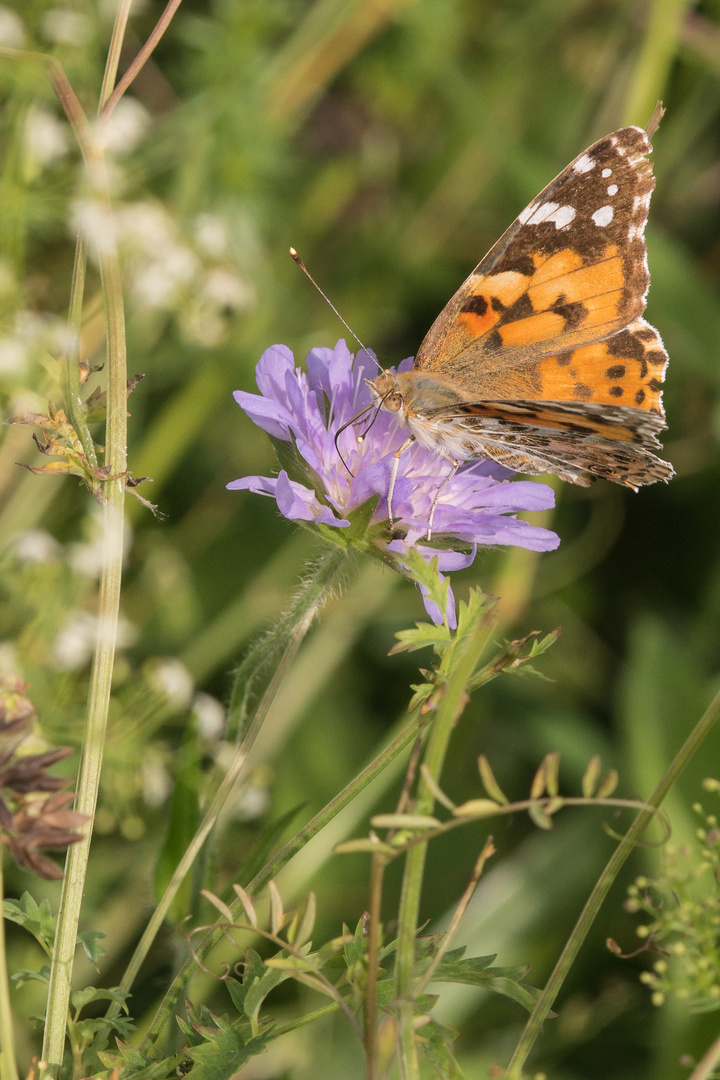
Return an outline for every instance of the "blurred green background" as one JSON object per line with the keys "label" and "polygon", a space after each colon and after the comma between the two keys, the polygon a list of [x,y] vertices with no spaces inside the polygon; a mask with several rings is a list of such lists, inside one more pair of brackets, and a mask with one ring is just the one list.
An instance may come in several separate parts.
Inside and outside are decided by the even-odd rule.
{"label": "blurred green background", "polygon": [[[232,402],[232,390],[254,390],[254,364],[267,345],[284,341],[300,361],[316,345],[332,345],[345,331],[286,254],[292,243],[361,339],[392,365],[415,351],[440,307],[532,196],[591,141],[625,123],[646,124],[660,96],[668,109],[654,142],[657,182],[647,235],[652,280],[647,316],[659,328],[671,358],[665,393],[669,430],[664,442],[678,477],[636,495],[603,482],[586,491],[557,483],[557,511],[529,518],[557,530],[562,545],[552,554],[482,551],[472,568],[455,578],[456,594],[473,581],[502,598],[499,638],[563,627],[559,642],[538,663],[547,679],[499,679],[470,703],[456,732],[443,786],[457,803],[480,793],[476,757],[485,752],[510,798],[524,798],[535,768],[548,750],[561,750],[563,790],[576,792],[588,759],[596,753],[620,771],[620,794],[646,796],[715,691],[720,666],[720,3],[482,0],[187,0],[122,106],[109,138],[116,220],[126,271],[129,372],[146,374],[130,401],[130,470],[155,481],[142,489],[167,517],[159,521],[132,499],[120,658],[83,928],[106,933],[109,958],[100,978],[117,982],[151,907],[176,776],[202,792],[202,777],[220,750],[221,705],[247,642],[283,610],[316,549],[310,534],[278,516],[273,501],[225,490],[226,482],[249,473],[272,474],[271,443]],[[221,891],[271,823],[298,806],[297,826],[329,800],[376,751],[392,723],[405,710],[421,656],[387,656],[395,632],[424,615],[415,589],[369,564],[354,571],[304,645],[258,745],[250,783],[240,791],[218,832],[207,881]],[[20,673],[29,681],[46,736],[64,745],[79,740],[88,676],[88,643],[97,581],[97,510],[77,481],[33,476],[14,464],[42,464],[26,428],[5,427],[0,448],[0,669]],[[0,385],[6,417],[60,398],[58,366],[81,187],[78,154],[48,82],[33,66],[0,64]],[[555,1079],[674,1080],[685,1076],[717,1032],[717,1013],[694,1015],[673,998],[660,1010],[637,976],[655,957],[620,960],[606,951],[611,936],[629,953],[637,946],[636,920],[622,909],[632,874],[657,872],[658,850],[644,848],[613,892],[547,1026],[534,1064]],[[565,811],[549,835],[516,818],[494,828],[497,851],[460,930],[472,953],[498,952],[498,964],[531,963],[528,981],[541,986],[612,847],[599,811]],[[58,56],[87,111],[95,110],[113,14],[111,2],[15,0],[0,7],[0,39]],[[279,880],[288,907],[311,888],[319,894],[318,941],[354,924],[367,906],[368,863],[364,857],[331,856],[332,843],[365,830],[372,809],[391,809],[397,797],[398,776],[380,783],[290,865]],[[517,1005],[466,988],[445,988],[437,1016],[459,1028],[458,1058],[468,1078],[486,1076],[490,1065],[506,1063],[525,1018]],[[297,1031],[249,1066],[242,1076],[294,1079],[362,1075],[355,1037],[340,1019]],[[487,830],[458,830],[431,848],[422,917],[439,927],[463,891]],[[691,809],[705,775],[720,775],[720,734],[708,744],[668,804],[675,840],[691,840],[696,825]],[[185,944],[170,927],[156,945],[133,999],[133,1015],[149,1017]],[[90,264],[83,355],[93,364],[103,363],[99,276]],[[144,0],[131,17],[123,71],[155,24],[163,5]],[[281,1022],[319,1004],[308,992],[284,988],[276,1003]],[[12,871],[8,892],[28,889],[57,907],[56,887]],[[28,940],[12,934],[13,960],[19,967],[40,962]],[[163,859],[193,826],[195,794],[179,799],[187,812]],[[196,993],[217,1010],[228,1003],[212,980],[198,981]],[[43,1008],[37,988],[18,993],[18,1012],[29,1015]],[[399,867],[389,873],[386,918],[396,909]],[[19,1035],[24,1062],[36,1048],[27,1028]],[[78,980],[97,980],[80,962]]]}

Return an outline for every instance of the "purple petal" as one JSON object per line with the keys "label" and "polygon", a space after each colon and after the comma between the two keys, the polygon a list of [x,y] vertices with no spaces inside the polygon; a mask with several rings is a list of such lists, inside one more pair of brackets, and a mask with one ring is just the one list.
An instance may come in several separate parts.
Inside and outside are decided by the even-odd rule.
{"label": "purple petal", "polygon": [[270,347],[263,353],[256,366],[256,382],[261,394],[287,406],[286,393],[286,374],[294,371],[294,360],[292,352],[287,346],[279,344]]}
{"label": "purple petal", "polygon": [[330,508],[320,503],[314,492],[300,484],[289,479],[287,474],[283,469],[278,475],[275,493],[277,504],[280,511],[286,518],[321,522],[325,524],[340,527],[348,527],[350,523],[335,516]]}
{"label": "purple petal", "polygon": [[[419,583],[419,587],[427,614],[436,625],[441,625],[444,621],[440,607],[430,598],[425,587]],[[455,602],[452,586],[448,591],[448,599],[446,613],[447,623],[451,629],[455,629],[457,625]]]}
{"label": "purple petal", "polygon": [[238,404],[252,421],[272,436],[285,440],[289,440],[294,418],[285,407],[268,398],[242,391],[235,391],[233,395]]}
{"label": "purple petal", "polygon": [[249,490],[254,493],[270,496],[274,498],[277,481],[275,478],[264,477],[255,475],[257,476],[247,476],[226,484],[226,488],[232,490]]}
{"label": "purple petal", "polygon": [[350,398],[353,389],[352,356],[345,341],[340,338],[334,349],[318,347],[311,350],[307,355],[306,362],[310,384],[314,390],[322,390],[330,402],[338,391],[344,391]]}

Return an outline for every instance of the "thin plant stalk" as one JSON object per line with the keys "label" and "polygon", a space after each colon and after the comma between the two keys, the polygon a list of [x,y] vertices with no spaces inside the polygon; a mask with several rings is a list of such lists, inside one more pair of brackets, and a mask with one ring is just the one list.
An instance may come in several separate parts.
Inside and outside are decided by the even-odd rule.
{"label": "thin plant stalk", "polygon": [[[57,1073],[62,1065],[74,956],[102,763],[116,646],[122,574],[125,488],[127,452],[127,358],[122,282],[117,249],[109,237],[98,254],[105,309],[108,371],[105,465],[109,474],[103,485],[102,537],[103,559],[99,593],[97,635],[90,677],[89,696],[77,788],[75,809],[88,817],[83,839],[68,850],[48,992],[47,1014],[42,1053],[52,1075]],[[109,187],[103,152],[89,136],[87,122],[81,112],[82,120],[76,115],[73,127],[83,133],[81,145],[87,166],[90,188],[110,212]],[[54,84],[69,117],[66,99],[75,111],[77,99],[64,76],[55,75]],[[81,304],[80,286],[84,275],[76,261],[74,305]],[[118,12],[118,21],[123,17],[128,2],[124,0]]]}
{"label": "thin plant stalk", "polygon": [[110,698],[117,633],[122,572],[127,433],[126,398],[127,367],[123,301],[119,266],[116,252],[106,248],[99,259],[106,310],[108,367],[106,446],[106,461],[110,476],[105,482],[102,521],[103,565],[99,592],[97,637],[91,672],[88,705],[77,789],[75,809],[90,819],[83,840],[70,848],[66,863],[48,996],[48,1011],[42,1055],[52,1071],[57,1071],[62,1061],[72,969],[94,815],[96,807]]}
{"label": "thin plant stalk", "polygon": [[5,932],[5,920],[1,910],[4,896],[3,867],[4,848],[0,846],[0,1076],[5,1080],[18,1080],[18,1075],[14,1041],[13,1022],[9,988]]}
{"label": "thin plant stalk", "polygon": [[131,84],[154,50],[168,27],[182,0],[170,0],[155,27],[142,48],[112,92],[108,97],[102,99],[102,111],[104,116],[109,116],[122,96]]}
{"label": "thin plant stalk", "polygon": [[378,1080],[379,1074],[377,1028],[377,982],[381,941],[381,917],[383,882],[386,863],[385,857],[378,853],[371,855],[371,865],[369,902],[367,967],[364,1006],[364,1041],[366,1060],[366,1080]]}
{"label": "thin plant stalk", "polygon": [[102,112],[115,87],[116,78],[127,24],[132,6],[134,0],[120,0],[114,22],[98,104],[98,115]]}
{"label": "thin plant stalk", "polygon": [[[105,465],[109,474],[104,483],[102,527],[103,563],[99,592],[97,640],[92,664],[85,730],[77,788],[75,809],[90,818],[83,840],[68,849],[48,993],[47,1014],[42,1053],[51,1074],[57,1074],[62,1063],[75,948],[101,770],[116,645],[122,573],[125,486],[127,454],[127,359],[122,281],[117,250],[109,238],[98,255],[106,321],[108,373]],[[86,164],[90,188],[110,212],[109,186],[103,153],[94,140],[86,116],[58,61],[40,54],[36,58],[48,64],[51,80],[75,133]],[[115,81],[124,34],[132,0],[121,0],[116,16],[100,97],[100,108],[106,104]],[[83,243],[78,237],[70,304],[71,325],[79,339],[86,257]],[[82,420],[78,428],[88,457],[93,464],[94,446]],[[76,375],[67,379],[73,400],[80,393],[74,394]],[[70,412],[83,412],[76,401]]]}
{"label": "thin plant stalk", "polygon": [[720,692],[718,692],[666,771],[646,803],[647,808],[640,811],[608,862],[586,903],[545,987],[537,1001],[506,1071],[508,1080],[519,1080],[526,1060],[553,1006],[558,993],[613,883],[671,788],[688,764],[720,716]]}
{"label": "thin plant stalk", "polygon": [[[416,1050],[414,1021],[415,1017],[413,987],[415,948],[421,893],[427,846],[426,842],[415,845],[407,854],[404,872],[398,919],[395,994],[398,1003],[398,1046],[400,1074],[404,1080],[419,1080],[419,1068]],[[453,729],[462,706],[468,683],[486,646],[494,625],[492,617],[485,616],[479,623],[468,644],[439,701],[433,725],[428,740],[424,763],[429,775],[436,785],[439,781]],[[435,799],[432,787],[422,778],[414,813],[428,816],[433,811]]]}
{"label": "thin plant stalk", "polygon": [[65,397],[73,426],[82,444],[84,453],[91,467],[96,468],[98,464],[94,441],[89,430],[80,390],[80,369],[79,364],[83,301],[86,270],[86,254],[82,237],[78,235],[76,242],[68,315],[68,326],[71,337],[71,343],[65,358]]}
{"label": "thin plant stalk", "polygon": [[[255,876],[245,889],[252,895],[257,895],[298,852],[348,805],[412,743],[428,722],[428,716],[415,709],[398,733],[376,757],[340,792],[284,845]],[[222,937],[222,931],[215,929],[208,932],[194,949],[194,955],[186,959],[169,988],[141,1045],[141,1051],[148,1051],[158,1039],[171,1015],[176,1003],[193,974]],[[234,919],[242,915],[242,905],[237,900],[229,906]]]}

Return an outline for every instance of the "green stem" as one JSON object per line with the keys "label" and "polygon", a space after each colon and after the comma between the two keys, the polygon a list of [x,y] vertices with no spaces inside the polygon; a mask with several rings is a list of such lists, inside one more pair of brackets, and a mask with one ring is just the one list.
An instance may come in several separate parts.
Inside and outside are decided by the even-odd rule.
{"label": "green stem", "polygon": [[132,5],[133,0],[120,0],[117,10],[107,57],[102,85],[99,97],[98,114],[102,112],[112,93],[115,83],[126,28]]}
{"label": "green stem", "polygon": [[[119,610],[122,570],[127,434],[126,390],[127,368],[124,311],[121,276],[117,252],[110,242],[98,254],[106,315],[108,369],[106,447],[105,463],[110,475],[103,485],[103,566],[99,592],[97,637],[91,673],[88,704],[75,808],[89,818],[83,840],[69,848],[63,884],[48,995],[47,1020],[43,1045],[43,1056],[52,1074],[56,1074],[62,1062],[74,955],[95,810],[98,792],[111,690]],[[110,213],[109,190],[103,155],[97,146],[86,142],[85,150],[91,187]],[[63,74],[60,84],[65,94],[69,85]]]}
{"label": "green stem", "polygon": [[611,857],[586,903],[546,985],[542,992],[528,1021],[507,1070],[508,1080],[520,1080],[524,1064],[553,1006],[558,993],[591,927],[598,912],[618,874],[666,796],[720,716],[720,693],[719,691],[677,754],[647,802],[647,809],[641,811]]}
{"label": "green stem", "polygon": [[161,39],[181,2],[181,0],[170,0],[148,39],[112,93],[102,99],[102,110],[105,116],[110,115],[120,99],[147,61]]}
{"label": "green stem", "polygon": [[18,1076],[14,1042],[13,1019],[10,998],[5,932],[5,920],[1,910],[4,896],[3,867],[4,847],[0,845],[0,1076],[5,1080],[18,1080]]}
{"label": "green stem", "polygon": [[[427,722],[427,718],[417,709],[383,751],[297,833],[258,873],[245,888],[252,895],[257,895],[301,849],[348,805],[409,745],[414,741]],[[146,1052],[159,1037],[188,981],[197,968],[197,962],[202,963],[221,938],[222,930],[210,930],[194,949],[194,956],[187,958],[170,986],[142,1043],[141,1049]],[[233,918],[242,918],[242,906],[238,901],[230,905]]]}
{"label": "green stem", "polygon": [[[294,659],[298,649],[318,612],[345,566],[347,559],[344,549],[332,548],[318,563],[312,575],[307,579],[290,612],[276,627],[274,633],[284,644],[279,660],[275,661],[269,683],[247,727],[239,727],[242,733],[233,761],[210,804],[196,832],[176,868],[136,948],[120,983],[120,990],[129,991],[146,956],[184,879],[201,849],[244,769],[251,749]],[[237,675],[231,701],[231,716],[239,711],[244,684],[252,680],[254,673],[243,664]],[[266,663],[268,649],[263,653],[253,653],[258,667]],[[117,1015],[120,1007],[114,1002],[107,1011],[108,1018]],[[277,650],[270,648],[273,658]],[[267,637],[262,640],[269,646]]]}
{"label": "green stem", "polygon": [[366,982],[364,1000],[364,1041],[366,1060],[366,1080],[377,1080],[379,1074],[377,1028],[377,982],[381,941],[381,920],[383,881],[386,862],[385,858],[378,854],[373,854],[371,860],[370,893]]}
{"label": "green stem", "polygon": [[[398,1014],[399,1068],[403,1080],[419,1080],[419,1068],[415,1044],[413,983],[416,939],[422,884],[428,842],[418,844],[409,851],[406,858],[398,919],[395,995],[399,1003]],[[486,646],[495,622],[487,615],[479,623],[469,640],[440,698],[427,746],[425,762],[429,775],[437,783],[440,778],[451,735],[462,706],[468,683]],[[413,813],[430,815],[433,811],[435,799],[431,787],[422,779],[419,785],[418,797]]]}
{"label": "green stem", "polygon": [[71,336],[71,344],[65,359],[66,391],[65,396],[73,427],[82,444],[85,455],[92,467],[96,468],[98,464],[94,441],[89,430],[80,390],[80,370],[79,366],[82,317],[86,264],[86,255],[82,237],[77,235],[69,304],[68,325]]}

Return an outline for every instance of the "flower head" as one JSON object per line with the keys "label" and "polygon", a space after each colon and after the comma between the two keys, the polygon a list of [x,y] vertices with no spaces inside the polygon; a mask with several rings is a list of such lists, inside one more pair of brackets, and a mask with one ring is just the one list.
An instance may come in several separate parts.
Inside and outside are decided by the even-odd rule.
{"label": "flower head", "polygon": [[[351,425],[336,438],[338,431],[372,400],[364,379],[377,375],[375,359],[362,350],[355,359],[342,339],[334,348],[315,348],[307,355],[307,373],[295,367],[292,352],[283,344],[265,350],[256,367],[259,395],[237,390],[234,398],[250,418],[276,440],[293,444],[298,454],[292,478],[285,468],[276,477],[248,476],[226,485],[231,489],[246,489],[275,498],[284,517],[315,523],[323,531],[350,529],[353,513],[376,499],[365,532],[366,540],[403,563],[403,553],[415,546],[426,559],[437,556],[440,570],[455,570],[471,565],[478,545],[510,544],[537,550],[552,550],[560,543],[555,533],[516,519],[518,510],[542,510],[554,505],[554,493],[548,486],[531,481],[510,481],[511,472],[481,458],[463,466],[447,481],[450,465],[439,454],[414,444],[401,454],[392,505],[394,524],[392,535],[388,529],[388,494],[395,453],[407,437],[389,412],[379,411],[362,443]],[[443,614],[428,604],[429,614],[437,621]],[[433,546],[426,541],[432,517]],[[407,359],[398,370],[407,370],[413,361]],[[453,622],[452,609],[445,614]]]}

